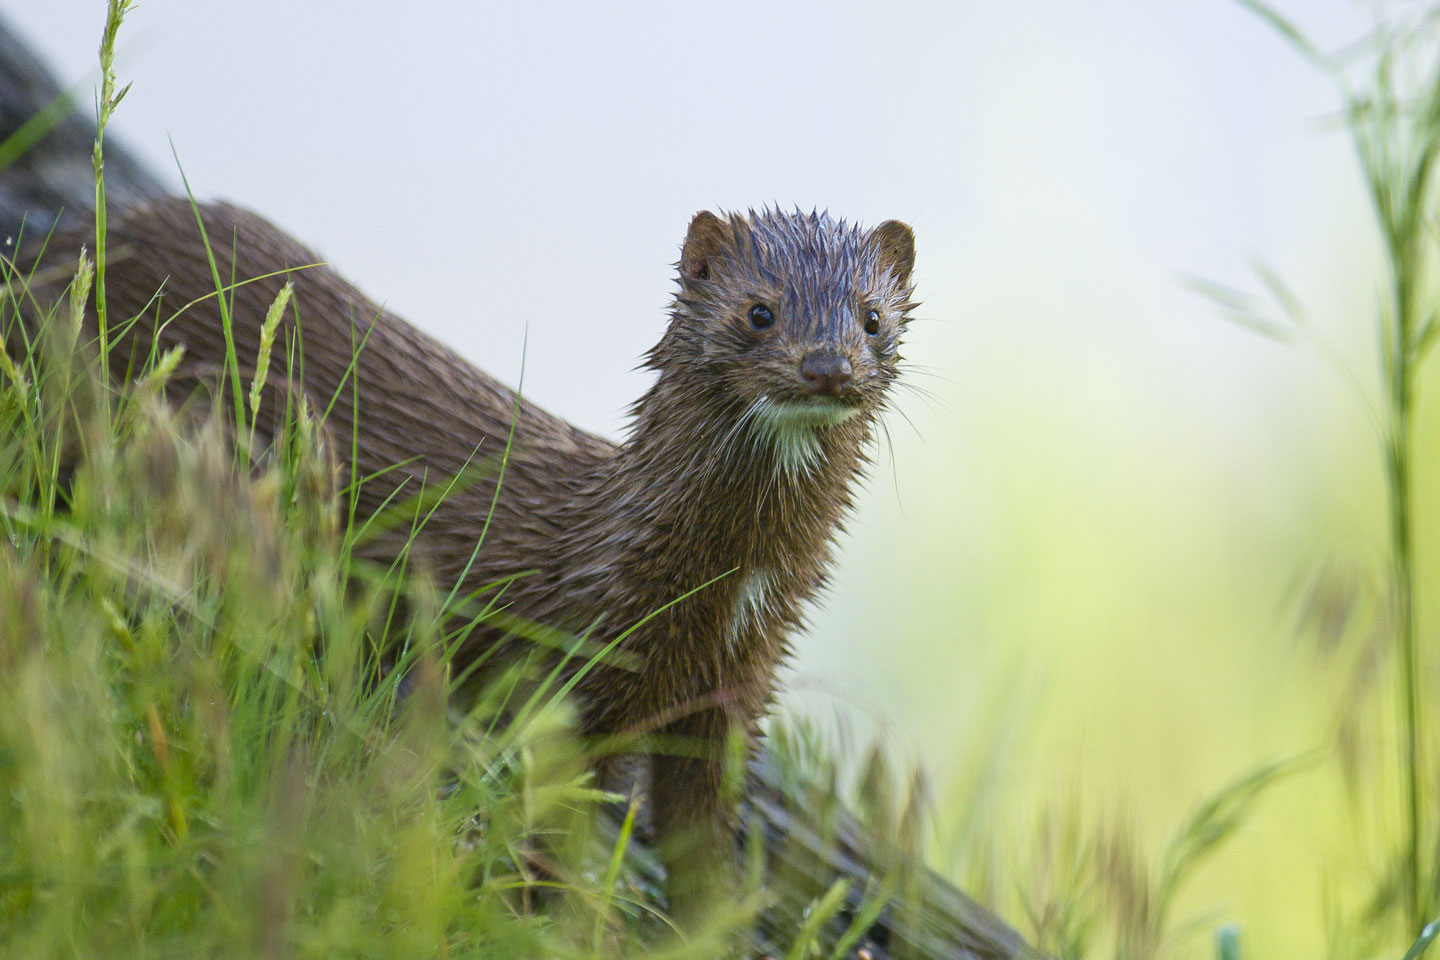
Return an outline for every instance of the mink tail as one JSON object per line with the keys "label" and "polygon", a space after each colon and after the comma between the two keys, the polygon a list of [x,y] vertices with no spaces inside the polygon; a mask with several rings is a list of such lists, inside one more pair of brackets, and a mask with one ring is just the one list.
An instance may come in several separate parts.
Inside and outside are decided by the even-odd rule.
{"label": "mink tail", "polygon": [[[93,120],[77,109],[71,92],[62,88],[51,69],[39,59],[8,21],[0,16],[0,254],[17,247],[22,237],[42,236],[57,226],[64,229],[81,227],[93,217],[94,193],[92,151],[97,129]],[[168,194],[164,184],[139,159],[107,135],[104,152],[105,185],[108,207],[119,209]]]}

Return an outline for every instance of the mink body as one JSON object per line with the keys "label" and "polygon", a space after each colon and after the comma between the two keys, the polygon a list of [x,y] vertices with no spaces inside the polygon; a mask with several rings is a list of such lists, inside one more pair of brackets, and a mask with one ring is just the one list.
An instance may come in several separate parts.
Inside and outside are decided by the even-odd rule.
{"label": "mink body", "polygon": [[[870,441],[897,370],[899,342],[910,314],[913,240],[908,226],[891,220],[870,231],[821,215],[765,211],[743,215],[696,214],[685,240],[670,323],[645,360],[657,380],[635,404],[628,437],[616,446],[534,406],[448,349],[369,300],[325,266],[292,270],[303,353],[303,388],[314,410],[324,410],[364,348],[326,423],[343,458],[354,448],[358,476],[380,475],[359,490],[358,513],[368,517],[393,500],[436,490],[470,464],[488,464],[446,496],[415,540],[413,559],[447,591],[458,583],[462,593],[503,581],[504,625],[526,621],[608,642],[627,630],[618,665],[594,669],[576,687],[587,733],[654,734],[688,749],[653,753],[651,804],[659,835],[728,847],[727,805],[721,798],[720,746],[734,723],[752,737],[775,692],[775,677],[807,602],[820,589]],[[162,200],[128,209],[111,221],[106,306],[111,318],[144,317],[115,349],[113,368],[135,370],[153,341],[187,351],[171,390],[177,397],[219,377],[226,352],[212,274],[192,209],[185,200]],[[271,274],[322,260],[256,215],[223,204],[199,208],[221,277],[245,282],[233,290],[232,323],[243,383],[250,382],[263,318],[286,276]],[[470,635],[457,657],[457,669],[501,642],[524,646],[488,624]],[[387,565],[411,532],[405,520],[362,550]],[[78,233],[50,238],[46,264],[66,263],[86,237]],[[278,430],[283,384],[264,403],[256,423],[262,435]],[[280,384],[293,321],[285,320],[270,377]],[[672,894],[683,900],[702,882],[681,869]],[[494,484],[512,427],[498,497]]]}

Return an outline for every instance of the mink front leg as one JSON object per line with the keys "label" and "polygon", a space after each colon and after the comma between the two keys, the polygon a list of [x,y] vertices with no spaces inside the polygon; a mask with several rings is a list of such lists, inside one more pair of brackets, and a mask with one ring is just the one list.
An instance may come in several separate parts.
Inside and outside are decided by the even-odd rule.
{"label": "mink front leg", "polygon": [[671,915],[683,931],[691,932],[702,926],[718,903],[733,896],[738,873],[735,843],[736,798],[726,789],[724,759],[732,722],[723,710],[709,708],[668,725],[662,732],[662,744],[653,757],[653,779],[651,790],[655,829],[666,870]]}

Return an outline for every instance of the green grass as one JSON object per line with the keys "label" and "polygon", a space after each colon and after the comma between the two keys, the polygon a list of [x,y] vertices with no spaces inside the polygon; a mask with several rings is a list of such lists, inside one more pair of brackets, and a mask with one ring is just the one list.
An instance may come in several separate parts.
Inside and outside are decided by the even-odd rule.
{"label": "green grass", "polygon": [[[595,789],[566,685],[546,659],[520,663],[462,700],[447,654],[476,618],[402,569],[365,569],[350,553],[365,527],[352,521],[327,437],[302,403],[293,408],[271,454],[251,465],[225,403],[200,423],[178,418],[163,397],[177,354],[155,355],[128,385],[101,383],[90,345],[77,342],[91,270],[81,268],[71,301],[49,315],[0,388],[0,860],[0,956],[559,957],[714,956],[750,925],[759,908],[787,898],[792,922],[772,932],[787,957],[826,955],[863,935],[915,858],[896,854],[865,891],[839,880],[815,890],[805,864],[765,892],[757,829],[735,903],[717,904],[712,925],[682,944],[668,936],[653,858],[635,844],[633,800],[617,828],[598,814],[614,798]],[[802,736],[786,755],[795,793],[836,776]],[[31,329],[16,322],[28,278],[11,275],[0,328],[13,344]],[[891,810],[877,836],[914,832],[915,812]],[[865,790],[876,811],[900,795],[881,777]],[[861,905],[849,922],[840,918],[852,898]]]}
{"label": "green grass", "polygon": [[[38,349],[9,369],[0,403],[0,757],[0,941],[7,956],[189,956],[216,954],[336,956],[615,956],[638,950],[639,932],[659,926],[629,871],[615,867],[603,887],[585,871],[616,859],[590,826],[597,803],[566,701],[539,695],[513,723],[496,722],[504,696],[524,692],[511,674],[462,716],[452,714],[444,649],[450,613],[422,582],[377,575],[368,587],[346,576],[352,539],[322,432],[297,409],[273,463],[238,471],[228,429],[218,422],[182,426],[160,398],[165,363],[102,403],[92,364],[72,362],[70,317],[55,315]],[[414,614],[395,630],[398,654],[384,654],[376,640],[399,590]],[[84,452],[68,483],[61,468],[75,449]],[[413,681],[408,696],[396,695],[402,672]]]}

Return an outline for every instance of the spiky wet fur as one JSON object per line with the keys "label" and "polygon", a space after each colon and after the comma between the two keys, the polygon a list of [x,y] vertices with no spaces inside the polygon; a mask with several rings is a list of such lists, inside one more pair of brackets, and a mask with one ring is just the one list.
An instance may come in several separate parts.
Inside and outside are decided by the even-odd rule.
{"label": "spiky wet fur", "polygon": [[[467,591],[529,571],[502,587],[507,624],[531,621],[607,641],[644,620],[622,643],[623,665],[595,668],[577,684],[588,731],[601,735],[660,734],[680,751],[654,753],[652,799],[655,827],[664,835],[698,833],[725,848],[719,747],[733,722],[753,734],[774,693],[775,675],[806,602],[819,590],[875,425],[897,371],[898,347],[911,307],[909,229],[892,221],[871,232],[827,216],[769,211],[742,216],[697,215],[687,236],[670,324],[646,360],[657,381],[635,405],[629,437],[617,447],[540,410],[371,301],[324,266],[292,274],[303,337],[304,389],[323,410],[347,375],[356,343],[367,342],[356,369],[359,417],[347,383],[326,423],[338,438],[353,439],[357,475],[381,474],[357,495],[360,516],[377,513],[397,490],[410,497],[459,473],[476,450],[478,462],[495,462],[514,425],[514,437],[483,548],[470,560],[495,494],[495,471],[450,493],[414,540],[412,564],[430,570],[442,587]],[[171,382],[176,399],[213,380],[225,354],[211,271],[189,204],[175,199],[137,208],[113,220],[108,302],[111,316],[142,316],[111,356],[115,370],[139,369],[152,344],[186,346],[185,366]],[[220,276],[242,281],[320,260],[255,215],[220,204],[200,208]],[[284,278],[272,276],[233,288],[232,323],[243,376],[257,352],[260,325]],[[797,373],[803,358],[820,349],[849,359],[854,380],[834,397],[816,397]],[[468,636],[457,667],[496,648],[517,652],[526,645],[487,626]],[[360,548],[383,565],[395,558],[409,534],[408,520]],[[259,432],[272,431],[283,410],[283,386],[277,386],[259,409]],[[57,263],[69,263],[85,237],[58,234],[48,246]],[[748,316],[757,301],[772,309],[776,321],[759,331]],[[864,333],[864,316],[874,308],[884,320],[876,336]],[[287,317],[279,343],[294,332]],[[716,580],[678,604],[677,597]]]}

